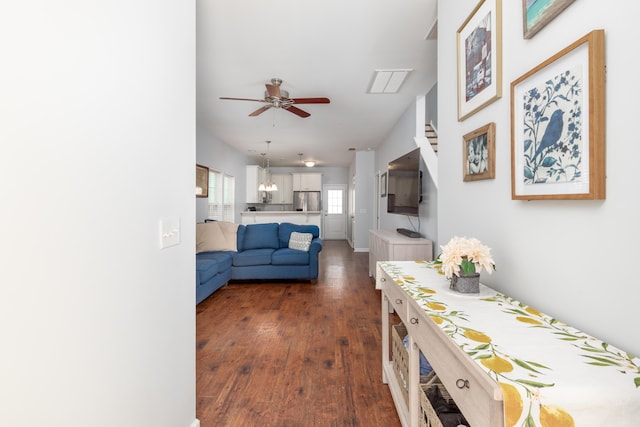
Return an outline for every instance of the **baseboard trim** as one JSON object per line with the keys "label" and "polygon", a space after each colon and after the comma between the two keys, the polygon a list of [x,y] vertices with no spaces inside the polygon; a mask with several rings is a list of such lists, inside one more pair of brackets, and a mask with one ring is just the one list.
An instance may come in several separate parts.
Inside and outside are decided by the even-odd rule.
{"label": "baseboard trim", "polygon": [[369,248],[354,248],[354,252],[369,252]]}
{"label": "baseboard trim", "polygon": [[190,427],[200,427],[200,423],[199,419],[196,418],[192,423]]}

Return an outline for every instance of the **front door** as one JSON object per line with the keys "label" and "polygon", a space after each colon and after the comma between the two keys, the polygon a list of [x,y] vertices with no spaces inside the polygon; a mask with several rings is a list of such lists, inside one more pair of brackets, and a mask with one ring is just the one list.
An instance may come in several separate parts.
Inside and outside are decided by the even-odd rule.
{"label": "front door", "polygon": [[323,186],[323,205],[324,214],[323,239],[330,240],[342,240],[346,239],[346,185],[340,184],[328,184]]}

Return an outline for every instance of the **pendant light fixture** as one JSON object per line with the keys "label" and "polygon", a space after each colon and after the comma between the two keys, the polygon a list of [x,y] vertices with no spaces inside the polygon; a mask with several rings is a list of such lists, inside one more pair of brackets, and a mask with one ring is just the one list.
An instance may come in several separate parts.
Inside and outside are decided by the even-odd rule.
{"label": "pendant light fixture", "polygon": [[258,191],[266,191],[265,178],[265,157],[266,153],[261,153],[262,159],[262,179],[259,185]]}
{"label": "pendant light fixture", "polygon": [[278,191],[277,185],[271,181],[271,177],[269,159],[269,145],[272,141],[266,141],[267,146],[266,157],[266,163],[267,165],[265,170],[264,165],[264,159],[265,153],[262,153],[263,159],[263,182],[260,183],[258,190],[263,191],[269,192]]}
{"label": "pendant light fixture", "polygon": [[309,168],[314,167],[315,165],[315,161],[309,160],[306,161],[302,159],[303,155],[303,153],[298,153],[298,154],[300,161],[301,164]]}

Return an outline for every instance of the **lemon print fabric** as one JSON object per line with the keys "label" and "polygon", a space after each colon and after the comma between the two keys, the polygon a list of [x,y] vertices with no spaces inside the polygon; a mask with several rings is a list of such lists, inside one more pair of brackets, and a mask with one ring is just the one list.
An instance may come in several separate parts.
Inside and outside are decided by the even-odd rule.
{"label": "lemon print fabric", "polygon": [[469,339],[478,342],[485,343],[489,343],[491,342],[491,338],[485,334],[471,329],[466,329],[463,335]]}
{"label": "lemon print fabric", "polygon": [[442,304],[433,302],[431,302],[424,304],[430,309],[436,311],[442,311],[446,310],[446,306]]}
{"label": "lemon print fabric", "polygon": [[484,366],[491,371],[495,372],[497,374],[507,373],[513,371],[514,368],[511,362],[499,356],[495,355],[488,356],[490,357],[480,359],[480,363]]}
{"label": "lemon print fabric", "polygon": [[439,325],[443,323],[443,321],[444,321],[442,317],[430,315],[430,317],[435,323]]}
{"label": "lemon print fabric", "polygon": [[500,382],[499,384],[502,390],[503,398],[505,421],[505,427],[512,427],[516,425],[522,414],[524,406],[523,398],[515,386],[505,383]]}
{"label": "lemon print fabric", "polygon": [[540,423],[542,427],[575,427],[575,423],[573,419],[570,414],[563,409],[559,407],[551,405],[540,405]]}
{"label": "lemon print fabric", "polygon": [[523,323],[526,323],[534,325],[541,325],[544,323],[540,321],[531,317],[517,316],[516,319],[517,320]]}

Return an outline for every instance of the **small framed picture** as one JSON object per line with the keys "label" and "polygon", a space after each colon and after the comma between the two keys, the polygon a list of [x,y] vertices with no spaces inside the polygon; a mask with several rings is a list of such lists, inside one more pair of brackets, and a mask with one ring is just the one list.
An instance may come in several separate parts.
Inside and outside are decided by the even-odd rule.
{"label": "small framed picture", "polygon": [[569,200],[573,199],[592,200],[605,200],[605,73],[605,45],[604,30],[594,30],[535,67],[511,83],[511,121],[512,199],[528,200],[541,199]]}
{"label": "small framed picture", "polygon": [[209,179],[209,171],[208,167],[200,165],[196,165],[196,189],[195,193],[197,198],[204,198],[208,197]]}
{"label": "small framed picture", "polygon": [[380,175],[380,196],[382,197],[386,197],[387,195],[387,172],[385,172]]}
{"label": "small framed picture", "polygon": [[458,120],[462,121],[501,97],[502,93],[502,82],[501,69],[502,65],[501,44],[501,0],[481,0],[457,32],[458,114]]}
{"label": "small framed picture", "polygon": [[530,39],[571,4],[576,0],[522,0],[523,18],[523,38]]}
{"label": "small framed picture", "polygon": [[492,122],[463,136],[463,181],[471,181],[495,178],[495,123]]}

